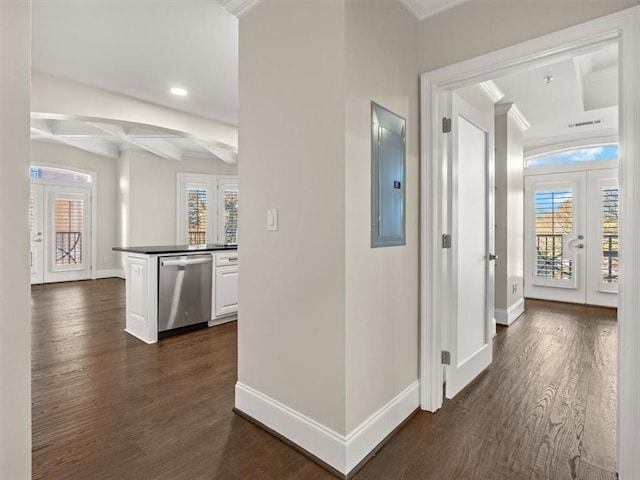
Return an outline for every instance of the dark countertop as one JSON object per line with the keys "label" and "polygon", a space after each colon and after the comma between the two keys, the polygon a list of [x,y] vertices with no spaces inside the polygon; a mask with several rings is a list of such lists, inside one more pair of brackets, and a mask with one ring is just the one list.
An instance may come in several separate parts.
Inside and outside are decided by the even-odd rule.
{"label": "dark countertop", "polygon": [[117,251],[142,254],[159,254],[182,253],[204,252],[226,250],[236,250],[238,245],[210,244],[205,245],[199,245],[195,246],[183,245],[148,246],[124,247],[115,247],[111,250]]}

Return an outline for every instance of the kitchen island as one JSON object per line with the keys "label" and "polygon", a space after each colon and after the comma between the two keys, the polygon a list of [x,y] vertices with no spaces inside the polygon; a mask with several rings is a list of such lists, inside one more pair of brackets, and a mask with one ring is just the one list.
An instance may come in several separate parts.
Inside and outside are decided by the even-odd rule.
{"label": "kitchen island", "polygon": [[195,246],[179,245],[157,246],[114,247],[114,251],[123,252],[125,256],[126,302],[126,332],[147,343],[155,343],[161,335],[187,330],[195,326],[211,326],[235,320],[237,316],[237,300],[238,258],[236,245],[225,245],[209,244]]}

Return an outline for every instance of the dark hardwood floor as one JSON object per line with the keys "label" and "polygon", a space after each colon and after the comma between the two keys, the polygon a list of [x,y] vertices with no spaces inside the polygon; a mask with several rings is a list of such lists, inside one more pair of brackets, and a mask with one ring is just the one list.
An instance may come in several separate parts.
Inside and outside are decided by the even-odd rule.
{"label": "dark hardwood floor", "polygon": [[[33,434],[33,479],[59,479],[189,479],[332,479],[331,475],[283,443],[232,412],[236,374],[236,323],[164,339],[156,345],[146,345],[124,333],[124,281],[116,279],[36,286],[32,288]],[[527,313],[509,328],[500,328],[495,341],[495,364],[435,414],[420,412],[358,473],[356,479],[491,479],[603,480],[615,478],[616,324],[613,310],[531,301],[527,301]]]}

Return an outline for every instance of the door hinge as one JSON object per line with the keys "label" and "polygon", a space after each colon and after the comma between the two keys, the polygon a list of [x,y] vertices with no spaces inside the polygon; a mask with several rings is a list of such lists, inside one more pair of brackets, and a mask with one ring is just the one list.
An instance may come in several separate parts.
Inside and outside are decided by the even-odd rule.
{"label": "door hinge", "polygon": [[450,118],[448,118],[444,117],[442,120],[442,132],[445,133],[450,133],[452,129],[452,122]]}
{"label": "door hinge", "polygon": [[451,234],[443,234],[442,237],[442,248],[447,249],[451,248],[452,244],[452,241]]}
{"label": "door hinge", "polygon": [[451,363],[450,352],[448,351],[444,351],[444,349],[441,353],[441,358],[443,366],[444,365],[450,365]]}

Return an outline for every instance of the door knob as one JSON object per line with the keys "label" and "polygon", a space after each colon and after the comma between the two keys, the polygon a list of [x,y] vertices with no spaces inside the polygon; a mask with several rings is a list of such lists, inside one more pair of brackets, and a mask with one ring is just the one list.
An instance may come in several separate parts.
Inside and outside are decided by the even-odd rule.
{"label": "door knob", "polygon": [[489,259],[490,261],[495,260],[499,259],[498,258],[498,256],[494,254],[490,253],[489,254]]}
{"label": "door knob", "polygon": [[42,242],[42,239],[40,238],[33,240],[35,242]]}
{"label": "door knob", "polygon": [[578,243],[577,248],[582,249],[584,248],[584,244],[579,244]]}

